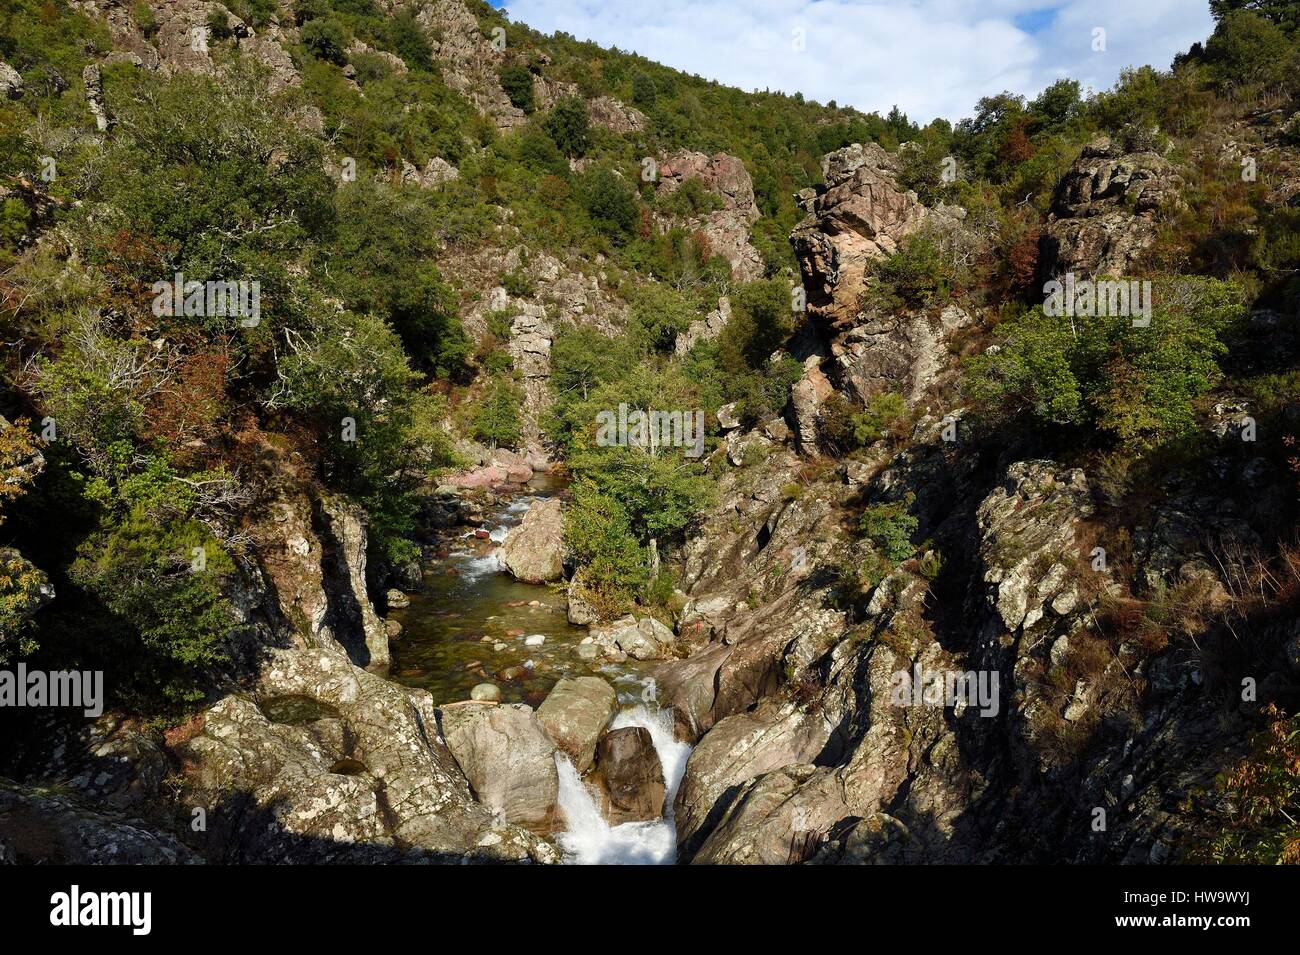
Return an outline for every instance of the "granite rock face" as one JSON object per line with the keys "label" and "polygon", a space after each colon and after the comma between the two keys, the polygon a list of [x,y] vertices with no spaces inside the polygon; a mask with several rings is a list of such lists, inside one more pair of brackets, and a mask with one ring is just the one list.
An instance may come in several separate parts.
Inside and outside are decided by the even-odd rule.
{"label": "granite rock face", "polygon": [[563,678],[555,686],[537,711],[537,716],[557,746],[570,757],[580,774],[586,772],[593,764],[597,742],[614,715],[617,704],[615,691],[606,681],[598,677]]}
{"label": "granite rock face", "polygon": [[1172,164],[1154,152],[1127,152],[1104,136],[1088,144],[1055,189],[1048,225],[1040,243],[1040,264],[1044,279],[1072,272],[1080,278],[1125,276],[1137,256],[1155,239],[1159,218],[1177,205],[1182,180]]}
{"label": "granite rock face", "polygon": [[439,732],[440,720],[428,693],[398,686],[353,665],[342,655],[326,649],[273,651],[250,694],[228,696],[206,712],[201,730],[177,749],[195,804],[206,807],[216,846],[211,853],[231,862],[439,861],[558,861],[554,847],[509,822],[494,817],[493,809],[473,798],[470,786]]}

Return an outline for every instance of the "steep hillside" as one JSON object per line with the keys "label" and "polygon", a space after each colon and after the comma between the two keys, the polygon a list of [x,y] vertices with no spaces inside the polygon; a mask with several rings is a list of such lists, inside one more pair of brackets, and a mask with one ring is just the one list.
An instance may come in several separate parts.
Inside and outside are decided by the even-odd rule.
{"label": "steep hillside", "polygon": [[[1164,72],[1144,67],[1092,97],[1064,79],[1031,101],[1006,92],[954,127],[733,89],[565,36],[544,36],[473,0],[11,1],[0,16],[0,666],[103,673],[105,713],[8,708],[0,774],[0,857],[25,861],[557,861],[566,854],[563,766],[587,775],[608,820],[659,819],[668,793],[680,862],[1297,861],[1294,731],[1300,704],[1296,434],[1300,427],[1300,45],[1295,4],[1215,3],[1218,30]],[[549,585],[567,621],[588,631],[536,701],[523,664],[468,662],[483,678],[470,701],[418,689],[399,665],[412,594],[429,615],[428,583],[460,541],[495,548],[485,514],[544,484],[556,486],[489,555],[516,579]],[[677,790],[648,727],[620,722],[627,677],[693,749]],[[640,440],[627,411],[662,412],[677,428]],[[476,633],[483,657],[515,651]]]}

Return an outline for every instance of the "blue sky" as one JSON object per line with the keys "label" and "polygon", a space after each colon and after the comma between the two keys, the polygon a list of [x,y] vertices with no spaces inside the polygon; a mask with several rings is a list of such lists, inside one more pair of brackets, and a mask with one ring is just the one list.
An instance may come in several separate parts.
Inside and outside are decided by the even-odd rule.
{"label": "blue sky", "polygon": [[1148,64],[1167,69],[1174,55],[1207,36],[1213,27],[1206,0],[513,0],[492,0],[514,18],[546,33],[562,30],[604,45],[635,51],[656,61],[746,89],[770,88],[883,112],[895,103],[921,123],[940,115],[955,121],[971,113],[978,98],[1007,89],[1031,96],[1062,76],[1071,76],[1094,90],[1111,87],[1124,67]]}

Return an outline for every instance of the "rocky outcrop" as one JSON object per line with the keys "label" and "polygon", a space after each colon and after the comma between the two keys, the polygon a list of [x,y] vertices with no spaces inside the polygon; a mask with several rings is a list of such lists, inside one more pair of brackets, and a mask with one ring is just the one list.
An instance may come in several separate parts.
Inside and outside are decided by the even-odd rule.
{"label": "rocky outcrop", "polygon": [[817,454],[821,406],[836,392],[834,387],[821,368],[822,359],[811,355],[805,362],[802,377],[792,386],[789,404],[789,415],[797,449],[804,454]]}
{"label": "rocky outcrop", "polygon": [[587,107],[589,120],[592,125],[603,127],[617,134],[625,134],[645,130],[648,124],[647,117],[640,111],[609,96],[601,96],[588,101]]}
{"label": "rocky outcrop", "polygon": [[97,805],[86,804],[55,787],[25,786],[0,778],[0,864],[85,865],[168,865],[201,863],[203,859],[171,835],[157,831],[157,827],[141,819],[122,816]]}
{"label": "rocky outcrop", "polygon": [[658,166],[657,193],[670,196],[688,179],[695,179],[722,201],[722,208],[678,223],[662,218],[660,224],[665,229],[676,223],[699,234],[707,243],[712,253],[724,257],[731,265],[733,278],[742,282],[755,280],[763,275],[763,259],[750,241],[750,228],[760,216],[753,194],[752,179],[739,158],[721,153],[711,156],[698,152],[680,150],[663,158]]}
{"label": "rocky outcrop", "polygon": [[83,81],[87,106],[95,121],[97,129],[102,133],[109,129],[111,122],[104,96],[101,70],[98,64],[89,64],[83,70]]}
{"label": "rocky outcrop", "polygon": [[434,58],[445,66],[441,77],[448,87],[470,100],[480,112],[492,119],[500,129],[510,129],[524,124],[528,120],[523,110],[513,106],[500,84],[497,72],[508,56],[505,49],[497,49],[482,29],[477,19],[461,0],[432,0],[421,5],[416,15],[420,25],[426,29],[434,47]]}
{"label": "rocky outcrop", "polygon": [[555,849],[523,829],[494,818],[492,810],[472,798],[469,785],[438,733],[439,721],[429,694],[401,687],[352,665],[343,655],[324,649],[273,651],[249,694],[228,696],[205,713],[201,732],[177,748],[195,804],[206,807],[211,845],[208,855],[232,862],[558,861]]}
{"label": "rocky outcrop", "polygon": [[951,335],[972,322],[970,314],[952,304],[934,311],[886,310],[870,305],[866,296],[874,262],[897,251],[906,238],[924,229],[949,244],[968,245],[977,241],[963,229],[964,210],[950,206],[927,207],[897,182],[898,159],[875,144],[856,144],[826,155],[822,162],[825,184],[800,195],[807,214],[790,236],[799,261],[810,324],[801,347],[806,367],[816,363],[826,384],[811,367],[794,390],[789,417],[801,451],[814,449],[819,408],[830,386],[861,405],[882,391],[898,391],[917,401],[943,368]]}
{"label": "rocky outcrop", "polygon": [[351,644],[350,656],[361,665],[373,669],[385,669],[390,661],[387,630],[367,595],[366,572],[367,529],[364,512],[358,507],[336,499],[323,499],[320,505],[325,581],[331,586],[330,627],[338,640]]}
{"label": "rocky outcrop", "polygon": [[1171,163],[1153,152],[1127,152],[1104,136],[1085,146],[1080,156],[1060,180],[1054,193],[1048,225],[1041,241],[1040,261],[1044,279],[1072,272],[1079,277],[1126,276],[1135,257],[1155,239],[1159,216],[1175,205],[1182,182]]}
{"label": "rocky outcrop", "polygon": [[464,705],[444,707],[440,711],[442,731],[449,749],[468,781],[478,801],[507,820],[540,832],[553,826],[558,790],[558,774],[554,757],[556,748],[531,706],[520,705]]}
{"label": "rocky outcrop", "polygon": [[662,766],[648,730],[639,726],[628,726],[606,731],[597,744],[597,784],[603,796],[604,816],[611,825],[659,819],[663,815],[666,790]]}
{"label": "rocky outcrop", "polygon": [[[806,214],[790,237],[800,267],[810,315],[832,324],[855,321],[859,310],[859,301],[866,289],[869,263],[895,252],[904,238],[918,230],[933,214],[915,195],[897,183],[897,159],[875,143],[850,145],[825,156],[822,161],[824,184],[801,197]],[[944,208],[942,218],[954,218],[956,211]]]}
{"label": "rocky outcrop", "polygon": [[520,376],[524,393],[523,436],[529,447],[539,444],[541,436],[540,419],[550,403],[550,391],[548,387],[551,363],[550,356],[555,330],[542,306],[521,302],[517,307],[518,313],[512,321],[509,351],[516,371]]}
{"label": "rocky outcrop", "polygon": [[592,767],[598,739],[613,717],[617,704],[615,691],[607,682],[597,677],[562,678],[555,686],[537,711],[538,718],[545,727],[554,743],[569,756],[579,773],[583,773]]}
{"label": "rocky outcrop", "polygon": [[501,549],[501,558],[507,570],[517,578],[530,583],[544,583],[560,579],[563,574],[563,522],[562,505],[558,497],[534,501],[520,525],[510,530]]}
{"label": "rocky outcrop", "polygon": [[11,99],[20,99],[25,90],[24,82],[20,73],[8,64],[0,60],[0,97]]}
{"label": "rocky outcrop", "polygon": [[705,319],[692,321],[685,332],[678,333],[673,350],[679,356],[687,354],[697,343],[711,341],[719,337],[731,318],[731,306],[729,297],[722,296],[718,299],[717,308],[709,312]]}
{"label": "rocky outcrop", "polygon": [[403,183],[414,185],[424,189],[430,189],[459,178],[459,169],[442,158],[435,156],[428,161],[423,169],[419,169],[406,160],[402,160],[401,171],[401,179]]}
{"label": "rocky outcrop", "polygon": [[1068,614],[1078,606],[1079,598],[1075,578],[1086,555],[1079,553],[1078,522],[1092,513],[1093,508],[1087,480],[1080,469],[1062,470],[1052,462],[1038,460],[1014,463],[1007,470],[1005,481],[981,503],[978,513],[985,583],[990,587],[990,602],[1007,631],[1033,627],[1049,610],[1058,615]]}

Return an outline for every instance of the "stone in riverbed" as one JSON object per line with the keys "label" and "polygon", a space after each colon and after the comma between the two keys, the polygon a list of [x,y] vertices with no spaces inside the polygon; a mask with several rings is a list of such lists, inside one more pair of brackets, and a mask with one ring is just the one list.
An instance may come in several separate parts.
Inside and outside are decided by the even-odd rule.
{"label": "stone in riverbed", "polygon": [[553,822],[558,789],[558,775],[554,759],[555,747],[532,708],[522,704],[495,706],[459,706],[440,709],[440,717],[448,748],[469,782],[478,801],[493,811],[502,813],[506,821],[542,830]]}
{"label": "stone in riverbed", "polygon": [[651,617],[645,617],[638,620],[630,614],[605,627],[593,629],[592,634],[596,641],[607,648],[615,648],[638,660],[662,659],[675,640],[673,632],[659,621]]}
{"label": "stone in riverbed", "polygon": [[386,600],[389,607],[393,609],[402,609],[410,606],[410,599],[398,589],[390,589],[386,595]]}
{"label": "stone in riverbed", "polygon": [[499,702],[501,699],[501,689],[494,684],[485,682],[478,684],[472,688],[470,696],[471,700],[482,702]]}
{"label": "stone in riverbed", "polygon": [[556,498],[534,501],[520,525],[509,532],[501,549],[502,560],[509,572],[520,580],[531,583],[545,583],[559,579],[563,573],[563,520],[561,502]]}
{"label": "stone in riverbed", "polygon": [[540,634],[534,634],[525,638],[524,642],[525,646],[532,647],[540,646],[544,645],[546,639],[544,635]]}
{"label": "stone in riverbed", "polygon": [[558,747],[569,755],[579,772],[584,772],[592,766],[598,738],[614,715],[617,704],[615,690],[605,681],[595,676],[560,679],[536,713]]}
{"label": "stone in riverbed", "polygon": [[587,626],[598,621],[599,615],[590,602],[588,591],[576,575],[569,583],[567,591],[567,617],[570,623],[580,626]]}
{"label": "stone in riverbed", "polygon": [[597,763],[602,791],[606,797],[606,817],[611,826],[627,822],[654,820],[662,816],[666,791],[662,767],[649,731],[643,727],[630,726],[608,731],[600,738],[597,748]]}

